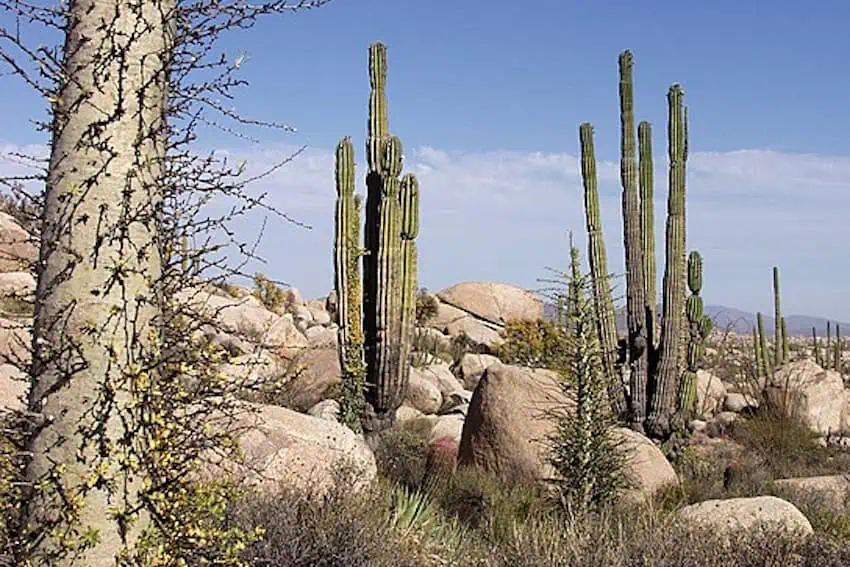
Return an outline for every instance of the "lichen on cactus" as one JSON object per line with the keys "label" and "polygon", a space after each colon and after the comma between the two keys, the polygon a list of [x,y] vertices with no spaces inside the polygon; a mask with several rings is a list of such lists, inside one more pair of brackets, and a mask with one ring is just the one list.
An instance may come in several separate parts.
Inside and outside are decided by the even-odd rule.
{"label": "lichen on cactus", "polygon": [[358,432],[365,402],[364,395],[365,378],[364,343],[362,323],[362,291],[360,273],[360,259],[363,253],[360,244],[360,198],[355,193],[355,169],[353,144],[351,138],[347,137],[340,141],[336,149],[335,173],[337,194],[334,255],[335,289],[338,298],[337,317],[342,390],[339,401],[340,405],[339,417],[341,422]]}

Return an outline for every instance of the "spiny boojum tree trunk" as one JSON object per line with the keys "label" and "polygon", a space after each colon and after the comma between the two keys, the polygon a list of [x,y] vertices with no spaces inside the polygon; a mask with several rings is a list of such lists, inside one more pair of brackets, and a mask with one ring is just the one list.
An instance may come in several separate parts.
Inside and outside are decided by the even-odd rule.
{"label": "spiny boojum tree trunk", "polygon": [[70,3],[63,62],[65,81],[54,104],[54,126],[39,263],[34,336],[33,386],[29,399],[29,411],[41,413],[46,421],[29,442],[32,458],[27,469],[27,479],[36,486],[25,510],[26,526],[43,534],[33,549],[36,565],[113,567],[120,552],[134,543],[146,521],[137,494],[143,483],[129,454],[128,445],[143,442],[134,435],[138,408],[134,407],[132,391],[146,375],[140,367],[143,352],[156,338],[157,300],[155,290],[161,272],[157,243],[157,210],[165,149],[166,69],[173,38],[172,20],[177,0],[149,0],[133,3],[111,0],[77,0]]}

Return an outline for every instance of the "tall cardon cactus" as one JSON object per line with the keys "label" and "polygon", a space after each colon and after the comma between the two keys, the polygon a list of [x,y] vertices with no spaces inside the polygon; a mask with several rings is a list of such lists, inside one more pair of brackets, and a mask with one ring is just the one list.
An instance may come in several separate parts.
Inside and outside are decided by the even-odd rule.
{"label": "tall cardon cactus", "polygon": [[[366,149],[367,161],[364,246],[359,243],[360,203],[354,192],[353,146],[347,137],[341,142],[337,152],[337,215],[336,220],[335,287],[340,307],[338,314],[340,353],[343,373],[342,416],[346,424],[355,429],[363,427],[368,431],[379,431],[391,425],[396,411],[405,397],[409,378],[409,360],[415,315],[415,298],[417,286],[417,251],[419,187],[416,177],[409,173],[402,178],[402,144],[398,138],[389,134],[386,86],[386,46],[375,42],[369,48],[369,73],[371,87]],[[363,258],[363,277],[361,285],[358,267]]]}
{"label": "tall cardon cactus", "polygon": [[335,287],[338,298],[337,314],[342,393],[340,397],[340,421],[356,431],[360,431],[360,420],[364,407],[364,391],[366,371],[364,357],[364,340],[362,324],[362,288],[360,272],[360,259],[364,251],[360,245],[360,219],[361,199],[355,192],[355,172],[354,149],[351,139],[347,137],[339,142],[336,151],[336,184],[337,192],[334,257]]}
{"label": "tall cardon cactus", "polygon": [[[656,266],[654,241],[653,174],[651,127],[648,122],[641,122],[637,129],[638,160],[635,155],[635,129],[633,89],[633,57],[630,51],[624,51],[619,58],[620,89],[621,158],[620,163],[627,291],[627,334],[618,346],[599,210],[595,160],[593,156],[592,125],[581,124],[580,133],[589,255],[596,302],[599,333],[607,358],[603,364],[609,381],[609,395],[613,409],[636,430],[648,428],[653,435],[664,438],[670,431],[672,418],[678,411],[677,397],[693,336],[685,311],[686,273],[685,208],[685,168],[687,157],[687,114],[683,104],[683,91],[679,85],[673,85],[668,93],[669,190],[667,212],[666,241],[660,338],[656,326]],[[624,373],[629,375],[628,394],[622,387]],[[708,326],[700,320],[700,329]]]}
{"label": "tall cardon cactus", "polygon": [[588,242],[588,255],[592,281],[598,330],[602,352],[602,360],[608,383],[608,396],[614,412],[618,415],[623,415],[627,409],[622,377],[617,362],[617,334],[613,301],[608,276],[606,250],[602,231],[595,157],[592,124],[585,123],[580,126],[581,168],[584,190],[584,196]]}

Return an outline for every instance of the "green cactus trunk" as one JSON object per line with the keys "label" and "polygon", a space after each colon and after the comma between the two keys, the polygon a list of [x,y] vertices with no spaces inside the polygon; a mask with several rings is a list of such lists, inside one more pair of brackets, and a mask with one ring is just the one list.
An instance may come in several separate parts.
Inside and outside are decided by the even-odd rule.
{"label": "green cactus trunk", "polygon": [[335,288],[338,297],[337,318],[342,392],[339,400],[340,406],[339,417],[341,422],[357,432],[361,430],[360,421],[365,404],[364,393],[365,379],[364,342],[362,322],[362,289],[359,263],[362,253],[360,246],[360,199],[355,193],[355,173],[354,150],[350,137],[345,137],[338,145],[336,151],[336,183],[337,193],[334,254]]}
{"label": "green cactus trunk", "polygon": [[634,103],[632,74],[633,64],[632,52],[625,50],[619,58],[620,88],[621,148],[620,170],[622,189],[622,202],[627,290],[627,319],[628,333],[626,355],[629,366],[631,411],[630,421],[633,428],[642,431],[648,405],[647,394],[649,340],[646,322],[646,302],[642,230],[635,149]]}
{"label": "green cactus trunk", "polygon": [[820,366],[822,366],[822,361],[821,359],[817,336],[816,328],[814,325],[812,328],[812,352],[815,362]]}
{"label": "green cactus trunk", "polygon": [[758,342],[758,356],[759,364],[758,366],[760,375],[765,376],[772,374],[772,361],[768,347],[768,344],[764,327],[763,315],[759,312],[757,316]]}
{"label": "green cactus trunk", "polygon": [[410,364],[406,362],[410,359],[411,351],[415,330],[416,308],[416,298],[418,279],[418,256],[416,240],[419,229],[419,186],[417,178],[412,174],[406,174],[401,181],[400,203],[401,211],[401,306],[401,324],[399,341],[402,347],[401,358],[401,397],[406,392],[410,374]]}
{"label": "green cactus trunk", "polygon": [[835,347],[834,366],[834,371],[841,373],[841,344],[840,325],[836,323],[836,331],[835,335],[836,339]]}
{"label": "green cactus trunk", "polygon": [[668,209],[666,229],[666,261],[663,288],[662,310],[663,318],[661,333],[660,356],[656,386],[651,399],[649,416],[647,421],[648,429],[655,436],[666,437],[671,429],[671,417],[675,411],[677,388],[681,375],[682,346],[685,288],[685,164],[687,154],[686,131],[683,107],[683,91],[679,85],[673,85],[668,92],[668,130],[669,182]]}
{"label": "green cactus trunk", "polygon": [[784,345],[785,339],[783,334],[782,325],[783,320],[781,311],[780,298],[779,267],[774,266],[773,271],[774,314],[774,363],[777,368],[784,363]]}
{"label": "green cactus trunk", "polygon": [[619,416],[624,415],[628,406],[626,402],[625,391],[617,362],[617,333],[614,314],[614,309],[608,274],[606,250],[602,231],[592,125],[584,122],[580,127],[581,164],[588,239],[588,255],[594,291],[594,299],[604,370],[606,376],[609,401],[615,414]]}
{"label": "green cactus trunk", "polygon": [[679,400],[678,409],[684,416],[688,417],[695,411],[697,372],[705,353],[705,343],[712,329],[713,325],[711,318],[704,314],[704,307],[701,295],[703,262],[699,252],[693,251],[688,258],[688,277],[687,282],[690,295],[686,304],[686,314],[688,322],[689,337],[686,368],[683,374],[679,392]]}
{"label": "green cactus trunk", "polygon": [[646,323],[649,357],[649,374],[655,373],[652,364],[653,353],[657,345],[657,284],[654,215],[654,176],[652,150],[652,130],[649,122],[643,121],[638,125],[639,173],[640,200],[643,270],[646,311]]}
{"label": "green cactus trunk", "polygon": [[790,351],[789,340],[786,321],[784,317],[782,317],[781,324],[782,337],[783,359],[784,362],[788,362],[790,358]]}
{"label": "green cactus trunk", "polygon": [[[380,176],[382,191],[377,206],[378,224],[373,227],[367,223],[367,230],[375,230],[374,247],[369,250],[372,271],[365,275],[367,297],[373,298],[374,303],[366,313],[366,346],[367,384],[366,397],[378,423],[392,423],[395,411],[402,402],[404,393],[404,378],[402,354],[406,350],[400,342],[403,336],[401,323],[402,307],[401,208],[400,203],[401,143],[396,137],[390,137],[383,146],[384,154]],[[375,429],[384,429],[383,425],[376,425]]]}
{"label": "green cactus trunk", "polygon": [[759,336],[755,325],[752,330],[752,336],[754,363],[754,370],[756,377],[762,376],[761,360],[760,349]]}
{"label": "green cactus trunk", "polygon": [[823,362],[822,367],[825,369],[829,368],[831,361],[832,354],[831,345],[831,325],[830,321],[827,321],[826,326],[826,340],[824,349]]}

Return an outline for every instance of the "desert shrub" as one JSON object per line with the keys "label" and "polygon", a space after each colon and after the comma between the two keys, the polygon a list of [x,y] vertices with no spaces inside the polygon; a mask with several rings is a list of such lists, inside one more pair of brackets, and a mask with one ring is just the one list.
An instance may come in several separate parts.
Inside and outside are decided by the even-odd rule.
{"label": "desert shrub", "polygon": [[802,476],[813,476],[841,472],[847,468],[847,457],[841,458],[839,450],[823,447],[819,442],[818,434],[811,430],[800,417],[767,407],[760,410],[750,417],[737,420],[732,426],[730,432],[731,438],[745,447],[775,479]]}
{"label": "desert shrub", "polygon": [[794,504],[809,520],[815,532],[850,544],[850,491],[846,491],[842,494],[820,493],[815,491],[774,487],[772,493]]}
{"label": "desert shrub", "polygon": [[420,288],[417,293],[416,300],[416,306],[415,310],[416,324],[420,326],[424,325],[436,315],[438,311],[438,304],[437,299],[424,288]]}
{"label": "desert shrub", "polygon": [[496,540],[503,533],[512,529],[515,524],[526,522],[539,515],[550,513],[553,509],[542,487],[531,479],[515,478],[507,482],[475,467],[460,467],[453,476],[435,488],[435,499],[447,514],[458,519],[466,526],[476,529],[486,529]]}
{"label": "desert shrub", "polygon": [[220,290],[227,296],[233,298],[239,299],[244,296],[242,289],[235,285],[225,281],[216,281],[212,283],[216,288]]}
{"label": "desert shrub", "polygon": [[462,332],[460,334],[453,336],[450,342],[450,353],[452,364],[457,365],[466,354],[488,354],[492,351],[488,346],[478,343],[470,338],[466,333]]}
{"label": "desert shrub", "polygon": [[262,538],[253,543],[244,551],[243,556],[249,565],[259,566],[322,567],[394,566],[417,565],[413,561],[405,562],[391,542],[391,531],[387,521],[389,507],[385,495],[374,490],[364,495],[352,493],[349,474],[338,473],[338,477],[325,494],[314,491],[302,491],[283,486],[271,494],[252,494],[235,505],[231,515],[233,523],[246,529],[263,528]]}
{"label": "desert shrub", "polygon": [[544,565],[563,567],[739,567],[768,567],[838,566],[850,559],[850,552],[833,538],[817,535],[802,539],[773,526],[761,526],[746,530],[738,530],[725,535],[714,530],[679,524],[648,509],[626,513],[610,511],[589,515],[578,522],[556,517],[546,517],[516,527],[496,549],[492,556],[492,565],[522,567]]}
{"label": "desert shrub", "polygon": [[226,513],[228,505],[238,499],[243,491],[231,480],[186,483],[176,497],[165,499],[159,504],[159,510],[168,517],[179,518],[179,525],[184,527],[178,538],[172,533],[165,534],[156,523],[142,535],[135,562],[140,565],[213,565],[235,567],[242,567],[246,565],[241,555],[244,548],[262,537],[264,527],[257,525],[243,527],[229,522]]}
{"label": "desert shrub", "polygon": [[415,367],[420,368],[441,362],[451,363],[453,360],[452,353],[444,347],[443,343],[439,337],[435,336],[424,330],[417,328],[414,332],[412,349],[410,363]]}
{"label": "desert shrub", "polygon": [[278,286],[263,274],[258,272],[254,277],[254,286],[253,295],[270,311],[277,313],[285,311],[288,306],[285,291]]}
{"label": "desert shrub", "polygon": [[22,434],[26,429],[15,414],[3,412],[0,416],[0,566],[13,565],[11,557],[12,543],[19,532],[18,519],[18,507],[21,501],[21,489],[23,478],[23,462],[21,458],[23,446]]}
{"label": "desert shrub", "polygon": [[[422,430],[417,431],[414,426],[408,425],[407,429],[396,426],[381,433],[373,442],[378,474],[392,484],[397,484],[406,488],[415,489],[421,486],[425,475],[429,449],[427,437]],[[431,425],[427,423],[429,430]]]}
{"label": "desert shrub", "polygon": [[13,295],[0,296],[0,314],[9,317],[31,317],[34,315],[35,307],[34,301],[26,298]]}
{"label": "desert shrub", "polygon": [[539,319],[537,320],[513,320],[506,323],[503,335],[505,340],[496,350],[496,354],[504,363],[541,368],[558,368],[564,365],[565,342],[569,339],[565,328],[551,321]]}
{"label": "desert shrub", "polygon": [[475,558],[480,554],[473,538],[466,538],[462,526],[435,507],[430,493],[416,489],[410,489],[382,482],[376,483],[360,492],[352,492],[351,487],[356,471],[340,466],[326,492],[320,493],[314,490],[298,490],[284,486],[270,494],[253,494],[232,506],[230,516],[232,523],[244,530],[262,527],[263,536],[247,548],[243,555],[248,564],[257,567],[285,566],[290,567],[426,567],[444,565],[484,565]]}

